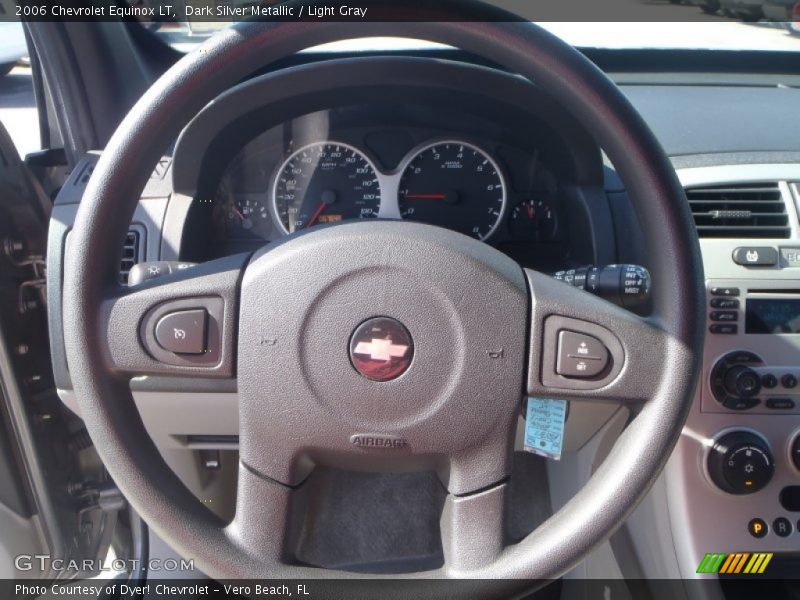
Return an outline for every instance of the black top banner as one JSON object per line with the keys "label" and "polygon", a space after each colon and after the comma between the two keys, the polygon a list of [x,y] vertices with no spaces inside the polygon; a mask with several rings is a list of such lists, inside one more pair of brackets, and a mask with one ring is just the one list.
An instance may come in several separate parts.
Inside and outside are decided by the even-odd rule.
{"label": "black top banner", "polygon": [[[719,0],[487,0],[286,0],[282,1],[224,0],[63,0],[0,0],[0,22],[19,20],[42,21],[96,21],[133,20],[145,23],[228,23],[247,20],[404,22],[421,21],[483,21],[598,22],[669,22],[718,21],[738,17],[734,13],[718,12]],[[794,3],[789,0],[769,0],[777,4],[785,3],[785,10],[771,13],[771,20],[790,22],[800,16],[793,13]]]}

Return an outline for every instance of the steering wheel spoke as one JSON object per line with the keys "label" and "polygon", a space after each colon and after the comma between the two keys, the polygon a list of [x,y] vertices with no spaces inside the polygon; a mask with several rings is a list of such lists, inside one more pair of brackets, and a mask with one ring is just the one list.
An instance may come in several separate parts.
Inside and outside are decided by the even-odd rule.
{"label": "steering wheel spoke", "polygon": [[228,535],[251,556],[268,565],[281,565],[290,562],[287,557],[287,540],[292,536],[292,502],[293,488],[284,485],[254,472],[244,464],[240,464],[238,482],[236,510],[233,521],[226,528]]}
{"label": "steering wheel spoke", "polygon": [[98,329],[106,346],[108,358],[114,370],[128,376],[155,375],[178,375],[184,377],[231,377],[235,374],[234,345],[237,314],[238,283],[249,256],[242,254],[197,265],[180,272],[150,280],[129,288],[115,288],[115,293],[103,301],[99,316]]}
{"label": "steering wheel spoke", "polygon": [[528,395],[562,397],[575,400],[639,403],[651,398],[655,382],[662,380],[670,337],[654,320],[636,315],[612,303],[534,271],[526,270],[532,295],[531,344],[529,350],[530,366],[527,385]]}
{"label": "steering wheel spoke", "polygon": [[509,485],[504,482],[468,495],[449,495],[446,500],[440,523],[441,536],[445,562],[444,568],[450,576],[457,577],[461,574],[479,570],[494,563],[502,552],[505,540],[506,496]]}

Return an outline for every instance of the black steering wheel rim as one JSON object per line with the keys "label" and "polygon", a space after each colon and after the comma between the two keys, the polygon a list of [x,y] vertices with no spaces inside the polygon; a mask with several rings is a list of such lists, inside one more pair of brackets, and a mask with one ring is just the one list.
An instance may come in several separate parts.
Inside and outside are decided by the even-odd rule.
{"label": "black steering wheel rim", "polygon": [[535,25],[522,23],[323,23],[242,23],[217,35],[168,71],[137,103],[109,142],[84,195],[72,233],[64,287],[65,341],[73,384],[86,425],[111,475],[143,518],[182,554],[194,557],[202,569],[216,578],[319,577],[328,574],[314,568],[279,568],[280,556],[254,556],[242,541],[248,532],[227,527],[203,507],[167,467],[145,430],[132,399],[127,375],[114,368],[104,342],[115,333],[99,330],[97,317],[105,312],[105,300],[113,293],[118,265],[116,253],[108,250],[121,246],[139,196],[156,160],[194,114],[220,93],[266,64],[310,46],[341,39],[383,35],[411,37],[452,45],[484,57],[530,79],[564,105],[594,135],[619,172],[630,195],[646,239],[653,277],[653,318],[668,339],[664,359],[670,370],[662,381],[653,382],[652,394],[590,482],[562,509],[521,543],[505,549],[491,565],[469,570],[445,568],[424,576],[548,579],[564,573],[619,526],[661,471],[686,419],[699,372],[699,355],[703,333],[703,281],[699,245],[681,186],[659,143],[619,89],[580,53]]}

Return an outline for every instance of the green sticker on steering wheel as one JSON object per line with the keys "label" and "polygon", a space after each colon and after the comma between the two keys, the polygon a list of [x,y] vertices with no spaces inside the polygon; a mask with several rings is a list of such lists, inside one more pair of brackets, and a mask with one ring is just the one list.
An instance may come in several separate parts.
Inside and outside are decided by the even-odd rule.
{"label": "green sticker on steering wheel", "polygon": [[526,422],[524,441],[524,450],[556,460],[560,460],[562,452],[565,419],[567,410],[567,400],[528,397],[527,405]]}

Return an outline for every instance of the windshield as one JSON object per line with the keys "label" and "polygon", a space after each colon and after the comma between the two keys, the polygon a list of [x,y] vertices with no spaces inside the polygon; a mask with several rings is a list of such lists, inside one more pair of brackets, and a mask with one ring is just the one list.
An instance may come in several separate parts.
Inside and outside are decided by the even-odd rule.
{"label": "windshield", "polygon": [[[619,0],[608,3],[596,2],[589,4],[582,1],[574,3],[562,3],[544,14],[560,19],[538,23],[570,44],[582,48],[635,49],[699,49],[800,52],[800,2],[793,0],[652,0]],[[187,52],[218,30],[230,25],[241,6],[209,0],[211,5],[195,2],[175,12],[176,19],[171,22],[150,22],[145,25],[174,47]],[[369,38],[318,47],[314,50],[403,50],[438,47],[426,42],[385,38]],[[528,18],[537,15],[527,14],[534,3],[520,4],[518,0],[493,0],[495,4]],[[599,16],[606,21],[572,22],[573,18],[587,18]],[[335,6],[333,15],[318,15],[318,20],[339,19]],[[607,7],[600,15],[596,14],[598,7]],[[368,12],[362,20],[371,20]]]}

